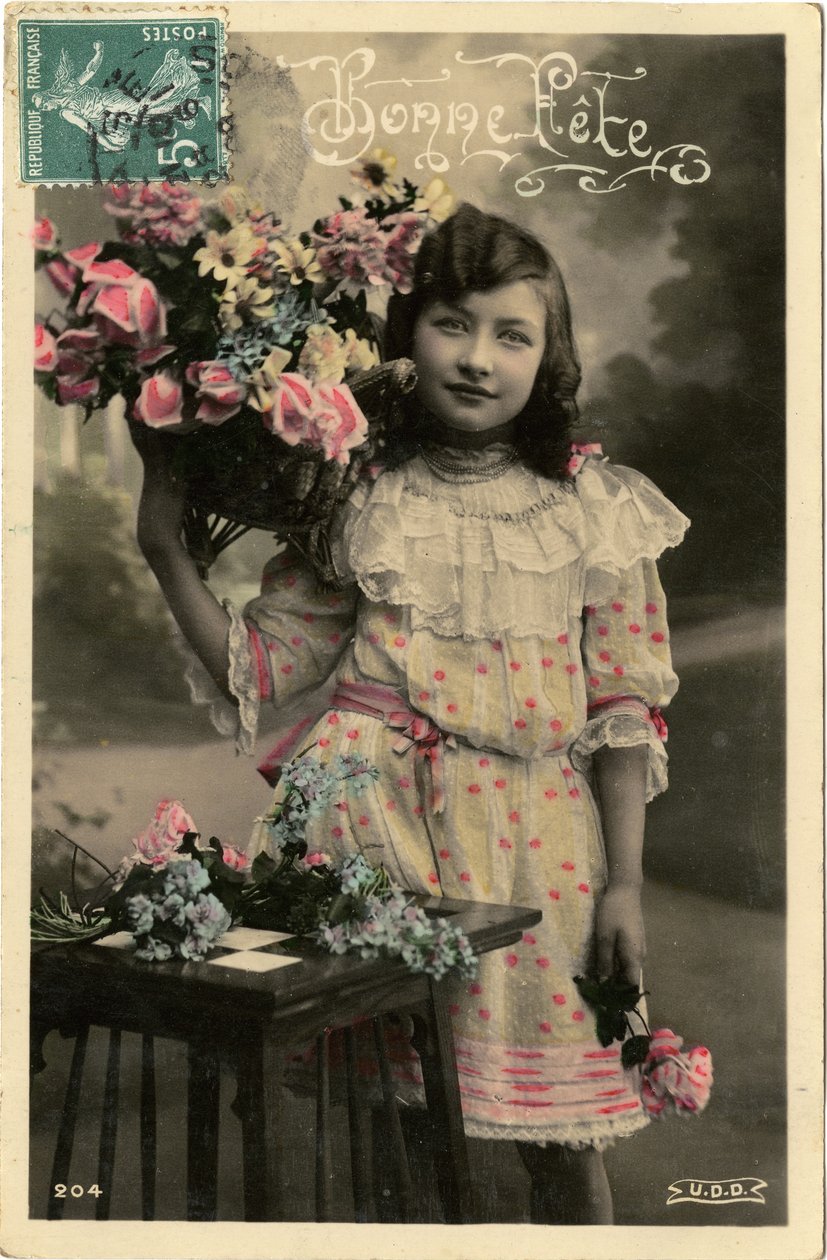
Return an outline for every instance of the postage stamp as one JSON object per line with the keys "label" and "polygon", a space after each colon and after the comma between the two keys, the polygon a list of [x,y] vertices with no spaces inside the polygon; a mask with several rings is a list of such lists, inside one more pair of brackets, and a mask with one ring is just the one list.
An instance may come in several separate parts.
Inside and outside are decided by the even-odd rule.
{"label": "postage stamp", "polygon": [[93,184],[122,181],[212,182],[227,174],[229,117],[225,108],[223,71],[225,22],[196,11],[173,18],[115,17],[110,12],[97,18],[56,17],[22,20],[17,26],[20,180],[32,184],[64,183]]}

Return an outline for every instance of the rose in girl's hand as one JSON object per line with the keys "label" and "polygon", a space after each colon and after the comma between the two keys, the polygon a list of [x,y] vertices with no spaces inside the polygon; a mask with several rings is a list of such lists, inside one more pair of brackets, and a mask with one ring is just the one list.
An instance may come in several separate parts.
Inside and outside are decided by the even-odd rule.
{"label": "rose in girl's hand", "polygon": [[652,1116],[660,1116],[671,1099],[678,1114],[695,1114],[703,1110],[708,1103],[713,1079],[712,1059],[708,1049],[702,1046],[695,1047],[687,1053],[682,1051],[683,1040],[668,1029],[657,1029],[653,1034],[643,1068],[641,1095],[645,1110]]}
{"label": "rose in girl's hand", "polygon": [[618,975],[631,984],[638,985],[646,950],[640,886],[610,883],[598,907],[596,919],[597,971],[600,976]]}
{"label": "rose in girl's hand", "polygon": [[165,864],[178,849],[186,833],[198,831],[192,819],[179,801],[166,799],[158,802],[153,820],[145,830],[134,841],[140,861],[154,865]]}
{"label": "rose in girl's hand", "polygon": [[222,861],[226,866],[235,871],[245,871],[250,869],[252,865],[252,861],[246,852],[232,845],[222,844]]}

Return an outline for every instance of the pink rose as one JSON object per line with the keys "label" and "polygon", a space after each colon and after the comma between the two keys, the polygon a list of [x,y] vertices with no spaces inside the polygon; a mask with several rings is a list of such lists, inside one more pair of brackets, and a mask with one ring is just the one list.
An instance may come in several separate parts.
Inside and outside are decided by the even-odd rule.
{"label": "pink rose", "polygon": [[56,340],[52,334],[44,325],[36,323],[34,333],[35,355],[35,370],[39,372],[50,373],[57,367],[58,359]]}
{"label": "pink rose", "polygon": [[158,346],[141,348],[136,351],[134,356],[135,362],[139,367],[146,367],[153,366],[162,359],[171,353],[175,351],[176,347],[170,344],[163,344]]}
{"label": "pink rose", "polygon": [[345,384],[317,386],[316,394],[323,406],[318,406],[313,417],[326,459],[333,460],[346,466],[349,461],[349,451],[363,443],[368,435],[368,423],[351,391]]}
{"label": "pink rose", "polygon": [[101,262],[94,258],[83,270],[83,280],[86,287],[78,304],[78,312],[82,314],[91,311],[101,332],[109,342],[130,346],[152,346],[163,340],[166,334],[166,310],[153,283],[118,258]]}
{"label": "pink rose", "polygon": [[342,384],[316,386],[304,377],[294,373],[282,373],[279,377],[274,392],[272,409],[263,416],[265,425],[289,445],[302,444],[323,452],[325,458],[346,465],[349,461],[349,450],[364,443],[368,432],[368,423],[349,388]]}
{"label": "pink rose", "polygon": [[97,242],[92,242],[85,245],[66,252],[62,255],[56,255],[45,266],[44,270],[55,287],[62,295],[68,297],[73,293],[80,279],[83,269],[100,253],[101,245]]}
{"label": "pink rose", "polygon": [[184,425],[183,406],[184,399],[181,384],[169,371],[161,370],[144,380],[139,396],[134,405],[133,418],[153,428],[158,429]]}
{"label": "pink rose", "polygon": [[196,832],[197,828],[181,803],[175,800],[164,799],[158,803],[154,816],[148,827],[133,840],[137,851],[135,860],[155,866],[164,866],[177,852],[186,832]]}
{"label": "pink rose", "polygon": [[80,274],[77,268],[72,267],[64,258],[57,256],[46,264],[44,269],[55,288],[63,296],[68,297],[73,293]]}
{"label": "pink rose", "polygon": [[274,392],[272,409],[263,416],[265,425],[289,445],[296,445],[306,440],[312,432],[312,420],[311,411],[314,401],[313,388],[310,382],[302,376],[294,373],[282,373],[278,378]]}
{"label": "pink rose", "polygon": [[306,870],[311,870],[317,867],[331,865],[332,861],[331,857],[327,854],[320,851],[307,853],[300,863]]}
{"label": "pink rose", "polygon": [[97,396],[100,386],[98,370],[104,356],[104,352],[99,333],[93,329],[68,329],[56,338],[57,362],[57,384],[59,401],[63,405],[70,403],[91,400]]}
{"label": "pink rose", "polygon": [[252,864],[251,860],[247,853],[231,845],[222,845],[224,864],[236,871],[245,871],[251,868]]}
{"label": "pink rose", "polygon": [[713,1077],[712,1060],[708,1049],[699,1045],[686,1053],[682,1052],[683,1040],[668,1029],[659,1029],[653,1033],[646,1059],[643,1064],[641,1095],[644,1108],[650,1116],[660,1116],[671,1099],[678,1114],[696,1114],[704,1110],[709,1100]]}
{"label": "pink rose", "polygon": [[211,425],[219,425],[236,414],[247,395],[246,387],[236,380],[225,365],[217,361],[201,361],[188,365],[186,372],[186,380],[196,388],[196,396],[203,400],[196,413],[196,419]]}
{"label": "pink rose", "polygon": [[57,232],[54,224],[48,217],[44,216],[37,219],[31,232],[31,239],[37,251],[52,252],[56,249],[57,241]]}

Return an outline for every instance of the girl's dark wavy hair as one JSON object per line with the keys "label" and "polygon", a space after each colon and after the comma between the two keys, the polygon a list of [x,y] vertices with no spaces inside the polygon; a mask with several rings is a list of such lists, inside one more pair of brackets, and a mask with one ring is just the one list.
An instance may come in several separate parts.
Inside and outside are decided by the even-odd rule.
{"label": "girl's dark wavy hair", "polygon": [[[517,419],[516,443],[523,463],[541,475],[558,480],[567,477],[571,430],[579,414],[575,396],[582,376],[573,338],[569,302],[562,275],[550,253],[534,235],[512,222],[463,203],[454,214],[424,238],[416,258],[412,289],[408,295],[394,294],[389,301],[385,334],[385,358],[411,357],[416,320],[427,306],[438,300],[456,301],[464,294],[489,290],[515,281],[529,281],[546,307],[546,347],[529,401]],[[391,460],[395,465],[414,455],[428,427],[414,394],[405,399],[405,425],[389,437]]]}

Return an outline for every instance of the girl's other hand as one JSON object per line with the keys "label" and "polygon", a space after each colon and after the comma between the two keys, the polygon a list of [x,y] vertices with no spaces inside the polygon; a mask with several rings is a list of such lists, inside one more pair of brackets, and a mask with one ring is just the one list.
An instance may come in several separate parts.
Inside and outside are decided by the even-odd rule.
{"label": "girl's other hand", "polygon": [[144,476],[137,521],[137,534],[139,546],[147,558],[171,548],[180,548],[186,501],[186,486],[183,480],[173,473],[170,457],[175,439],[173,435],[160,433],[141,424],[129,423],[129,429],[133,443],[143,462]]}
{"label": "girl's other hand", "polygon": [[599,978],[618,975],[629,983],[637,986],[640,981],[640,975],[646,951],[640,886],[631,884],[614,884],[610,883],[597,909],[596,928],[597,952],[597,969]]}

